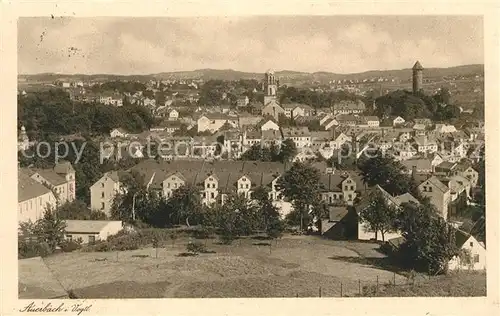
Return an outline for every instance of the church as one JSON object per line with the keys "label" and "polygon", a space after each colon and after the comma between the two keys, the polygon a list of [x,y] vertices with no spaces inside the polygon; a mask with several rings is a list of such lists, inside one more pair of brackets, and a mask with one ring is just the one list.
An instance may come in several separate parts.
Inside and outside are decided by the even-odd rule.
{"label": "church", "polygon": [[272,116],[277,122],[280,115],[285,114],[285,110],[281,107],[277,99],[277,93],[279,86],[279,79],[277,79],[273,70],[269,70],[265,73],[263,86],[264,88],[264,106],[262,109],[262,116]]}

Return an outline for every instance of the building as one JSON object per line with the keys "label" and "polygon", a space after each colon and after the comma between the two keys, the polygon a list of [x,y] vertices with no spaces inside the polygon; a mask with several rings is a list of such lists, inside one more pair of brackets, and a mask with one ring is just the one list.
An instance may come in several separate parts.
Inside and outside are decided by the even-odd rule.
{"label": "building", "polygon": [[433,153],[437,151],[438,147],[437,142],[433,139],[429,138],[425,136],[417,136],[413,138],[413,140],[414,146],[418,153]]}
{"label": "building", "polygon": [[279,85],[279,81],[275,76],[275,75],[274,71],[270,69],[265,73],[264,78],[264,105],[267,105],[269,102],[278,100],[277,99],[277,93]]}
{"label": "building", "polygon": [[179,112],[175,109],[170,109],[168,110],[167,111],[168,115],[168,119],[171,120],[177,120],[179,117]]}
{"label": "building", "polygon": [[270,119],[265,119],[259,123],[260,129],[262,131],[266,131],[270,130],[279,131],[279,126],[274,120]]}
{"label": "building", "polygon": [[459,254],[451,259],[448,264],[448,270],[486,270],[486,249],[484,243],[480,242],[473,236],[467,233],[457,229],[455,233],[455,237],[456,245],[459,250]]}
{"label": "building", "polygon": [[22,150],[26,150],[34,143],[30,142],[30,141],[28,137],[24,126],[21,126],[21,130],[19,135],[17,145],[18,151]]}
{"label": "building", "polygon": [[114,199],[117,194],[123,190],[121,182],[124,172],[113,171],[104,174],[99,180],[90,187],[91,209],[94,210],[98,210],[104,212],[107,216],[111,216],[111,210]]}
{"label": "building", "polygon": [[246,126],[254,126],[260,123],[263,119],[263,117],[249,114],[240,114],[238,117],[238,124],[240,129],[244,128]]}
{"label": "building", "polygon": [[198,132],[203,132],[208,131],[212,133],[217,131],[226,123],[230,124],[233,128],[234,127],[238,126],[238,118],[229,116],[224,114],[216,113],[207,113],[199,117],[197,121],[197,128]]}
{"label": "building", "polygon": [[423,196],[429,197],[432,204],[437,208],[438,214],[446,220],[448,217],[448,211],[449,205],[451,201],[451,193],[449,188],[439,180],[436,176],[433,176],[421,183],[418,187]]}
{"label": "building", "polygon": [[395,127],[403,125],[405,122],[404,118],[400,117],[402,116],[398,116],[392,120],[393,126]]}
{"label": "building", "polygon": [[366,111],[366,105],[361,100],[353,101],[347,100],[343,100],[333,105],[333,113],[334,115],[343,114],[360,114]]}
{"label": "building", "polygon": [[56,164],[53,169],[28,169],[27,171],[30,175],[31,178],[52,190],[57,201],[62,204],[76,200],[76,178],[75,171],[71,164],[67,161],[63,161]]}
{"label": "building", "polygon": [[405,173],[410,174],[414,173],[423,174],[429,174],[433,172],[433,168],[430,160],[429,159],[421,158],[417,158],[415,159],[404,160],[400,163],[406,168]]}
{"label": "building", "polygon": [[[401,237],[401,233],[397,231],[395,232],[389,232],[385,233],[383,238],[380,232],[376,233],[372,231],[368,228],[367,224],[360,220],[358,220],[358,240],[375,240],[382,241],[382,238],[386,241],[392,239]],[[407,193],[397,196],[393,196],[386,191],[377,184],[373,189],[381,193],[388,205],[397,208],[401,207],[405,203],[412,203],[417,205],[421,203],[414,197],[411,194]],[[369,205],[359,207],[360,212],[368,207]]]}
{"label": "building", "polygon": [[353,126],[357,125],[358,119],[358,117],[353,115],[343,114],[342,115],[338,115],[336,118],[336,122],[337,121],[339,125],[352,126]]}
{"label": "building", "polygon": [[361,116],[357,118],[357,125],[361,127],[378,128],[380,124],[380,121],[378,117],[376,116]]}
{"label": "building", "polygon": [[41,219],[48,208],[55,208],[57,201],[55,196],[51,190],[47,187],[33,179],[30,176],[25,170],[20,169],[18,172],[18,221],[19,223],[28,221],[35,222],[39,219]]}
{"label": "building", "polygon": [[278,104],[276,100],[272,99],[262,108],[262,116],[271,116],[274,120],[279,121],[279,117],[282,115],[286,115],[285,113],[285,109]]}
{"label": "building", "polygon": [[122,128],[115,128],[110,132],[110,136],[113,138],[123,138],[128,137],[129,133],[125,130]]}
{"label": "building", "polygon": [[122,221],[93,220],[65,220],[66,225],[65,232],[65,236],[66,240],[81,240],[83,244],[92,244],[98,241],[105,241],[109,236],[114,235],[121,231],[123,229],[123,225]]}
{"label": "building", "polygon": [[412,69],[412,90],[414,94],[416,94],[420,92],[423,88],[423,71],[424,69],[418,60],[417,60]]}
{"label": "building", "polygon": [[283,139],[291,139],[295,144],[297,148],[311,147],[311,134],[308,128],[309,127],[287,127],[289,128],[284,128],[282,129],[282,133]]}
{"label": "building", "polygon": [[249,104],[249,100],[248,96],[242,96],[237,99],[237,106],[240,107],[244,107],[248,105]]}

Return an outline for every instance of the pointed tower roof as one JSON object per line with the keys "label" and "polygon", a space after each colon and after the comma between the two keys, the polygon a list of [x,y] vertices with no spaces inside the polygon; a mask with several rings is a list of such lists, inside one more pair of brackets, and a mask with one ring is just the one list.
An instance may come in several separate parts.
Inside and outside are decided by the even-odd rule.
{"label": "pointed tower roof", "polygon": [[415,70],[422,70],[424,69],[420,63],[421,62],[417,61],[416,62],[413,67],[412,69]]}

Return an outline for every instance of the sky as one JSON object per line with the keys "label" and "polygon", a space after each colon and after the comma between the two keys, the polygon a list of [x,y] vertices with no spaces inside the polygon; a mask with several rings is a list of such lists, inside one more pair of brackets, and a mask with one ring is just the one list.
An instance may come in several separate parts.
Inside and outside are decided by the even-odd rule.
{"label": "sky", "polygon": [[158,17],[113,17],[101,18],[47,17],[19,18],[18,23],[18,70],[20,74],[31,74],[48,72],[70,74],[148,74],[175,71],[185,71],[208,68],[256,72],[263,72],[269,69],[302,71],[306,72],[325,71],[340,73],[353,73],[371,70],[382,70],[410,68],[418,59],[425,68],[483,63],[483,22],[481,17],[469,16],[262,16],[222,17],[186,17],[178,18]]}

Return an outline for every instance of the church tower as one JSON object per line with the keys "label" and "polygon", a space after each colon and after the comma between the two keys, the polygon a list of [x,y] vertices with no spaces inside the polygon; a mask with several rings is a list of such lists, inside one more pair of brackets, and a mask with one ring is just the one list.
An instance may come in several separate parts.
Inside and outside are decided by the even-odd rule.
{"label": "church tower", "polygon": [[423,76],[423,71],[424,69],[418,60],[417,60],[412,69],[413,73],[412,79],[413,81],[413,94],[415,94],[420,91],[422,90]]}
{"label": "church tower", "polygon": [[276,78],[273,70],[269,70],[265,73],[264,84],[264,105],[265,105],[272,101],[276,101],[277,97],[277,93],[279,82]]}

